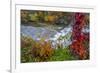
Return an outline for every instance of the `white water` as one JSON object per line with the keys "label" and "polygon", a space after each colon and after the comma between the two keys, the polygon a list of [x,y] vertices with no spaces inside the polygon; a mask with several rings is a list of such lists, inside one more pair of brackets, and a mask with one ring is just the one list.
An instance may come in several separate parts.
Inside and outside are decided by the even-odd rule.
{"label": "white water", "polygon": [[[35,40],[41,40],[39,39],[45,37],[47,42],[49,39],[52,43],[53,47],[56,47],[58,43],[59,44],[62,45],[64,47],[66,47],[71,44],[71,37],[72,33],[71,35],[72,29],[71,24],[70,26],[66,26],[66,27],[59,31],[58,31],[55,29],[50,29],[46,27],[40,27],[26,26],[22,25],[21,28],[21,34],[25,36],[30,36],[31,37]],[[87,29],[83,29],[83,32],[89,32],[89,30]]]}

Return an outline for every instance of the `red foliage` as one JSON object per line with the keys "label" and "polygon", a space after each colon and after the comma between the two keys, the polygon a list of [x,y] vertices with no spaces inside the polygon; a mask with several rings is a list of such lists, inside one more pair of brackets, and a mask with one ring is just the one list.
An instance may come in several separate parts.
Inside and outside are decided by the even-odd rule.
{"label": "red foliage", "polygon": [[82,13],[75,13],[75,24],[73,25],[72,36],[72,44],[70,46],[72,50],[72,52],[78,56],[80,60],[81,59],[85,59],[87,57],[87,53],[86,48],[84,44],[84,40],[85,41],[89,40],[89,34],[86,34],[82,32],[82,30],[85,24],[84,21],[85,23],[85,15]]}

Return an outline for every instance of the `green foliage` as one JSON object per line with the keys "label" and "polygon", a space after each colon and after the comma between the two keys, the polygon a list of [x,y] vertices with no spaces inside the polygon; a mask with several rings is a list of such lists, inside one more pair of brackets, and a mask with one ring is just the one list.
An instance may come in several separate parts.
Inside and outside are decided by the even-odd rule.
{"label": "green foliage", "polygon": [[32,55],[30,53],[31,49],[33,45],[34,41],[31,37],[21,36],[21,62],[25,63],[23,62],[29,62],[33,61]]}
{"label": "green foliage", "polygon": [[31,21],[37,21],[38,20],[37,15],[38,14],[29,14],[30,20]]}
{"label": "green foliage", "polygon": [[[68,12],[64,13],[66,12],[60,12],[46,11],[39,11],[25,10],[21,10],[21,22],[22,24],[27,23],[31,23],[29,22],[36,23],[42,23],[40,22],[48,24],[53,25],[57,24],[58,25],[62,23],[62,24],[67,24],[67,21],[69,24],[72,18],[71,14],[72,16],[72,14]],[[63,20],[63,23],[62,22]]]}
{"label": "green foliage", "polygon": [[[22,60],[20,61],[24,63],[27,62],[42,62],[49,61],[47,62],[52,61],[64,61],[73,60],[77,60],[77,58],[71,54],[69,49],[68,48],[66,49],[55,49],[53,50],[53,54],[48,58],[44,58],[39,56],[35,57],[32,56],[32,54],[25,54],[26,51],[27,53],[27,50],[25,49],[22,50],[22,53],[24,52],[23,56],[22,54]],[[39,50],[38,49],[38,51],[39,51]]]}
{"label": "green foliage", "polygon": [[30,50],[26,48],[21,48],[21,62],[24,63],[29,62],[33,62],[34,59],[33,58],[31,54],[30,55]]}
{"label": "green foliage", "polygon": [[56,49],[55,48],[54,53],[50,59],[50,61],[61,61],[72,60],[76,60],[76,59],[70,52],[69,48],[63,48],[65,49],[62,48],[60,49]]}
{"label": "green foliage", "polygon": [[51,47],[51,42],[49,41],[44,41],[46,40],[42,38],[41,40],[37,41],[35,41],[28,37],[22,37],[24,38],[21,38],[25,40],[22,42],[23,48],[21,45],[21,61],[22,63],[31,62],[38,62],[53,61],[61,61],[72,60],[76,60],[77,58],[71,54],[70,50],[71,49],[67,47],[67,48],[60,47],[60,48],[55,49]]}

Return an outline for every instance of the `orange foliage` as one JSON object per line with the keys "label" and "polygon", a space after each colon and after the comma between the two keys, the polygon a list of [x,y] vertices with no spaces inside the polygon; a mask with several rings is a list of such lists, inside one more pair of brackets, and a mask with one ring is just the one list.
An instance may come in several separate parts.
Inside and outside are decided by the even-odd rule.
{"label": "orange foliage", "polygon": [[32,53],[33,56],[40,59],[40,61],[46,61],[49,57],[50,59],[50,55],[51,57],[53,53],[53,48],[51,46],[51,42],[49,41],[45,41],[43,38],[42,40],[38,41],[33,44]]}
{"label": "orange foliage", "polygon": [[52,23],[56,21],[57,20],[57,16],[53,15],[47,15],[49,16],[45,16],[44,20],[47,22],[51,22]]}

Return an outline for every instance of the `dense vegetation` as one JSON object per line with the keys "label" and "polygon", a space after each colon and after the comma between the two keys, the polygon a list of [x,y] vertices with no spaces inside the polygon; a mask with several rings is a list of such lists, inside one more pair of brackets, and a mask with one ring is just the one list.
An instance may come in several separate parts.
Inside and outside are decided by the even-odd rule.
{"label": "dense vegetation", "polygon": [[[33,38],[30,36],[28,36],[21,34],[21,61],[22,63],[31,62],[42,62],[55,61],[59,61],[76,60],[85,60],[89,59],[89,32],[85,31],[83,33],[83,29],[89,29],[89,15],[88,13],[68,12],[45,11],[41,11],[25,10],[21,10],[21,25],[28,26],[37,27],[35,28],[40,27],[45,28],[42,26],[43,24],[47,26],[49,25],[53,25],[53,27],[51,29],[56,26],[54,26],[54,25],[66,27],[69,25],[71,27],[72,27],[71,33],[70,35],[66,34],[64,36],[60,36],[57,40],[58,42],[54,48],[52,45],[52,41],[48,40],[47,42],[47,37],[48,37],[46,33],[45,37],[40,38],[40,40],[37,40]],[[64,44],[65,46],[64,48],[61,42],[63,40],[65,42],[67,38],[69,41],[69,37],[71,41],[71,44],[67,46],[66,45],[68,44]],[[72,22],[74,24],[69,24]]]}
{"label": "dense vegetation", "polygon": [[84,32],[86,33],[82,32],[82,28],[83,29],[85,25],[88,25],[84,22],[86,22],[86,16],[82,13],[75,13],[75,20],[76,20],[74,25],[73,26],[72,38],[72,42],[71,46],[73,53],[78,54],[76,55],[80,58],[78,59],[88,59],[89,57],[89,33]]}
{"label": "dense vegetation", "polygon": [[[55,49],[51,47],[51,43],[50,42],[46,42],[45,39],[41,39],[41,40],[37,42],[32,39],[33,38],[27,37],[23,37],[21,41],[22,41],[21,44],[22,45],[21,50],[21,62],[36,62],[51,61],[61,61],[70,60],[74,60],[78,58],[75,58],[75,56],[71,54],[69,47],[65,48],[61,48]],[[30,41],[31,40],[33,41]]]}
{"label": "dense vegetation", "polygon": [[21,10],[21,23],[24,24],[29,24],[36,23],[38,25],[40,23],[50,24],[55,25],[68,25],[72,19],[74,17],[72,15],[74,14],[71,12],[65,13],[67,12],[56,12],[50,11],[52,12],[48,11],[39,11],[25,10]]}

